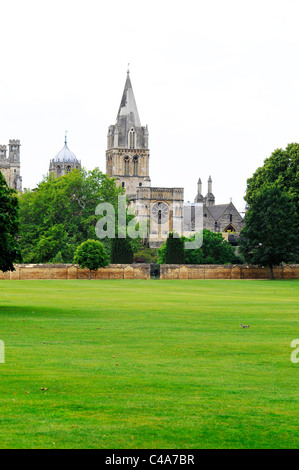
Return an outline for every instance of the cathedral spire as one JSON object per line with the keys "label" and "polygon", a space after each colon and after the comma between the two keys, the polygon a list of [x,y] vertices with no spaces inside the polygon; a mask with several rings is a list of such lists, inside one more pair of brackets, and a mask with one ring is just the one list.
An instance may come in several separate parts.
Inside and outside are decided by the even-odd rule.
{"label": "cathedral spire", "polygon": [[141,125],[136,103],[133,91],[131,82],[129,68],[127,71],[127,76],[123,93],[119,109],[116,120],[116,124],[119,125],[124,124],[124,121],[129,121],[129,123],[138,127],[141,127]]}

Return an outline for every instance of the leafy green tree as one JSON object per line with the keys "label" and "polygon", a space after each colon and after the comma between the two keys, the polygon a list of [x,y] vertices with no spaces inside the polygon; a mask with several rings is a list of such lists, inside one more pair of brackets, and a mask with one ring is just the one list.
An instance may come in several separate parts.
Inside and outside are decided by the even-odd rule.
{"label": "leafy green tree", "polygon": [[116,238],[112,239],[111,259],[111,263],[116,264],[131,264],[133,261],[134,253],[130,241],[128,237],[124,238]]}
{"label": "leafy green tree", "polygon": [[[203,231],[203,243],[201,247],[196,249],[185,249],[185,264],[236,264],[242,262],[241,257],[236,256],[234,248],[224,239],[221,233],[215,233],[205,229]],[[166,264],[166,244],[163,244],[159,250],[159,256],[158,260],[159,264]],[[181,237],[183,242],[189,241],[190,242],[194,240],[194,237],[190,238]]]}
{"label": "leafy green tree", "polygon": [[164,254],[165,256],[165,264],[185,264],[185,258],[184,241],[181,237],[176,237],[174,233],[170,232],[168,237],[166,241]]}
{"label": "leafy green tree", "polygon": [[221,233],[217,233],[204,229],[203,232],[203,242],[201,247],[197,249],[190,249],[186,250],[186,264],[236,264],[242,262],[241,257],[236,256],[234,247],[230,246],[232,245],[224,239]]}
{"label": "leafy green tree", "polygon": [[247,179],[247,187],[245,199],[250,206],[252,202],[262,189],[275,183],[276,187],[282,192],[288,193],[295,205],[297,214],[299,218],[299,143],[293,143],[288,145],[286,149],[278,149],[273,152],[270,157],[265,160],[263,166],[257,169],[251,178]]}
{"label": "leafy green tree", "polygon": [[74,257],[74,262],[79,264],[80,268],[89,268],[89,281],[91,278],[91,270],[95,271],[102,267],[109,265],[109,257],[105,250],[104,245],[98,240],[88,239],[77,247]]}
{"label": "leafy green tree", "polygon": [[269,186],[263,185],[261,189],[251,199],[250,207],[245,220],[245,227],[241,232],[239,240],[239,248],[247,263],[269,266],[272,280],[274,277],[273,266],[281,264],[283,262],[287,263],[299,261],[299,239],[298,234],[299,226],[296,208],[292,195],[287,192],[281,192],[279,185],[273,184]]}
{"label": "leafy green tree", "polygon": [[6,272],[4,271],[15,270],[13,263],[21,261],[21,254],[18,241],[19,227],[19,207],[17,195],[15,191],[9,188],[3,175],[0,170],[0,270]]}
{"label": "leafy green tree", "polygon": [[[26,191],[20,195],[20,243],[24,260],[28,262],[50,262],[60,251],[64,262],[72,262],[75,250],[79,244],[88,239],[96,239],[95,226],[99,218],[95,213],[97,205],[104,202],[108,202],[114,207],[117,221],[118,196],[124,193],[123,189],[116,186],[115,180],[103,174],[97,168],[91,171],[74,170],[67,174],[58,178],[51,174],[46,178],[33,191]],[[109,252],[110,240],[105,240],[104,244]]]}

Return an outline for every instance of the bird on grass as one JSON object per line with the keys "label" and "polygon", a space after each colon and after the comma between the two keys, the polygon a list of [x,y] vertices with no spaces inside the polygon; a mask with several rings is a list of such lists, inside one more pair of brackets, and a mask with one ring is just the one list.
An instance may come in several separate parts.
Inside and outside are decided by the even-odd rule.
{"label": "bird on grass", "polygon": [[248,328],[251,326],[249,325],[244,325],[240,324],[241,328]]}

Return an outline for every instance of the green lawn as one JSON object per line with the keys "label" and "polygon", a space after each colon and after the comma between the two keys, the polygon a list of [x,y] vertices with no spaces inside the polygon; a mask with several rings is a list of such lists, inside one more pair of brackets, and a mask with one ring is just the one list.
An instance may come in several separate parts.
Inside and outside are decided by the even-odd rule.
{"label": "green lawn", "polygon": [[[290,361],[292,340],[299,337],[299,281],[178,281],[0,281],[0,339],[5,342],[6,364],[0,364],[0,448],[7,448],[251,448],[296,448],[299,444],[298,426],[299,406],[299,365]],[[250,329],[241,329],[239,323],[250,324]]]}

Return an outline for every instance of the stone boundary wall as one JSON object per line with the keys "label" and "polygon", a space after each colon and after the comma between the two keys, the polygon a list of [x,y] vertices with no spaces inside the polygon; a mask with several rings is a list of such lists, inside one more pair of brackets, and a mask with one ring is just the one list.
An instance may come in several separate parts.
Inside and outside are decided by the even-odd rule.
{"label": "stone boundary wall", "polygon": [[[163,279],[270,279],[270,272],[269,268],[249,265],[174,265],[160,265],[160,278]],[[299,264],[295,265],[288,265],[276,267],[274,269],[274,273],[275,279],[299,279]]]}
{"label": "stone boundary wall", "polygon": [[[15,264],[15,271],[4,272],[0,271],[0,280],[22,280],[45,279],[88,279],[89,275],[89,269],[80,269],[78,265],[72,264]],[[126,265],[122,264],[111,264],[110,266],[103,268],[91,272],[91,279],[150,279],[150,265],[141,263],[139,264]]]}

